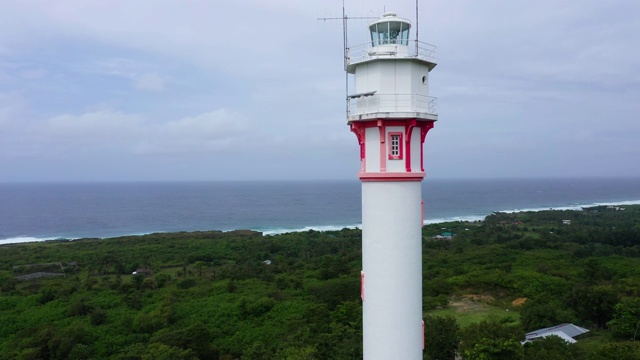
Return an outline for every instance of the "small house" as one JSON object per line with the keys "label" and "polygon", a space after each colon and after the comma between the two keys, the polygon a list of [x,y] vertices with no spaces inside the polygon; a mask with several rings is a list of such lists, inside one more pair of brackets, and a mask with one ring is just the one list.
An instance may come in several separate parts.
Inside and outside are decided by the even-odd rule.
{"label": "small house", "polygon": [[534,341],[549,336],[557,336],[569,343],[573,343],[577,342],[574,337],[584,334],[590,331],[586,329],[569,323],[565,323],[555,326],[541,329],[525,334],[525,340],[521,343],[523,344]]}
{"label": "small house", "polygon": [[452,232],[444,232],[440,234],[433,237],[433,239],[440,240],[450,240],[456,235]]}

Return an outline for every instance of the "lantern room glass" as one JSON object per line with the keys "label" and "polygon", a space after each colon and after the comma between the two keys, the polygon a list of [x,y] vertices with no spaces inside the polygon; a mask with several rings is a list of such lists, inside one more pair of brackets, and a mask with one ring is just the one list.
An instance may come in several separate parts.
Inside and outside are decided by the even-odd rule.
{"label": "lantern room glass", "polygon": [[408,45],[408,41],[410,24],[398,21],[389,21],[387,22],[383,22],[372,24],[370,27],[372,46],[375,46],[391,44]]}

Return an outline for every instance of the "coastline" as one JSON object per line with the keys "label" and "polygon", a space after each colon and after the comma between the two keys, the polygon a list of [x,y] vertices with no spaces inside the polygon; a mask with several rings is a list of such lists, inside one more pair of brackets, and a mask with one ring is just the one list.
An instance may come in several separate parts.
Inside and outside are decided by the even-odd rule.
{"label": "coastline", "polygon": [[[124,233],[111,236],[97,237],[65,237],[57,236],[39,237],[26,235],[9,237],[0,240],[0,246],[14,244],[66,240],[70,241],[84,239],[107,239],[128,236],[141,236],[156,233],[161,233],[182,232],[183,231],[149,231],[147,232]],[[640,205],[640,200],[627,200],[625,201],[597,202],[586,204],[578,204],[566,206],[558,206],[495,210],[494,212],[508,213],[529,212],[536,212],[549,210],[562,211],[579,211],[583,208],[597,206],[611,206]],[[360,228],[361,224],[338,224],[334,225],[326,225],[295,227],[288,228],[284,227],[264,228],[256,228],[246,227],[250,230],[262,232],[264,236],[269,236],[290,233],[312,231],[338,231],[345,228]],[[423,220],[423,225],[427,225],[450,222],[469,222],[482,221],[492,213],[487,214],[476,214],[436,218],[428,218]],[[188,229],[183,232],[210,231],[214,229]],[[222,231],[233,231],[239,229],[215,229]]]}

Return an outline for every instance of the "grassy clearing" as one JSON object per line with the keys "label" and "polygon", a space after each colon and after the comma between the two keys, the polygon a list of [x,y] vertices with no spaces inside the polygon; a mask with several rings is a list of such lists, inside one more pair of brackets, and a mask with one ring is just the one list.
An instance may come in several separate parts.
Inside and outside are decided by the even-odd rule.
{"label": "grassy clearing", "polygon": [[515,324],[520,322],[520,316],[518,312],[510,308],[509,309],[487,304],[485,300],[491,301],[491,299],[481,299],[470,297],[464,297],[460,299],[453,299],[446,308],[432,310],[427,312],[428,315],[441,316],[452,316],[457,320],[461,327],[465,327],[473,323],[477,323],[487,319],[510,324]]}

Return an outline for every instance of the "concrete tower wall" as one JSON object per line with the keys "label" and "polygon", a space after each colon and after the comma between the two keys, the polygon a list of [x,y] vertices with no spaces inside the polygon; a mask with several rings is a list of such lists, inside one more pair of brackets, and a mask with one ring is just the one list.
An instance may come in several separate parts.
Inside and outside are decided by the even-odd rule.
{"label": "concrete tower wall", "polygon": [[364,359],[421,359],[423,339],[422,330],[422,264],[421,241],[421,181],[407,181],[405,182],[362,182],[363,243],[362,248],[363,270],[363,297]]}
{"label": "concrete tower wall", "polygon": [[375,172],[380,172],[381,155],[379,150],[380,136],[380,130],[376,127],[370,127],[365,130],[365,167],[366,171]]}
{"label": "concrete tower wall", "polygon": [[[364,63],[357,66],[355,72],[355,89],[356,93],[362,93],[372,91],[392,94],[399,93],[410,94],[429,95],[428,86],[428,80],[429,68],[427,64],[417,61],[413,61],[405,59],[384,59]],[[422,80],[423,75],[426,77],[424,83]]]}
{"label": "concrete tower wall", "polygon": [[429,68],[426,63],[409,59],[386,59],[366,62],[355,67],[355,93],[377,92],[373,96],[360,99],[356,102],[355,112],[395,112],[402,111],[425,112],[429,111],[425,98],[429,96],[428,81]]}

